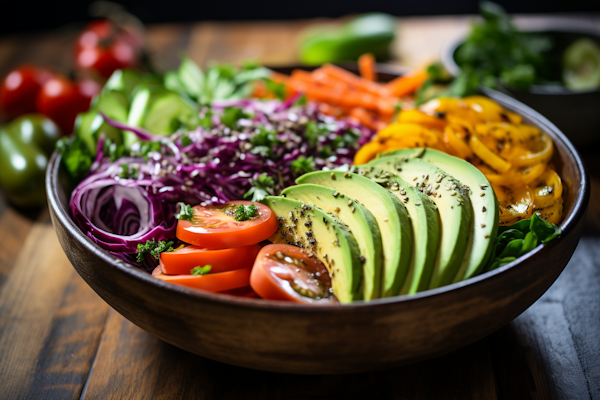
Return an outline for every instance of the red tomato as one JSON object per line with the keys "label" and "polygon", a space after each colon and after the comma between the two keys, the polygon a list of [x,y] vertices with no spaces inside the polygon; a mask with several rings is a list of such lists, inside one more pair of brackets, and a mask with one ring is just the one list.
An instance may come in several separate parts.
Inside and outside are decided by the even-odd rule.
{"label": "red tomato", "polygon": [[[194,207],[194,216],[193,221],[179,220],[176,233],[177,238],[187,243],[210,249],[222,249],[246,246],[258,243],[269,238],[278,228],[278,222],[276,217],[268,207],[262,204],[248,201],[231,201],[223,205],[211,206],[202,206],[198,205]],[[239,222],[234,219],[235,208],[240,205],[248,206],[253,205],[258,208],[257,215],[251,219]]]}
{"label": "red tomato", "polygon": [[262,248],[257,257],[250,278],[250,284],[254,291],[262,298],[272,300],[279,300],[322,305],[336,305],[337,301],[331,291],[331,279],[325,265],[315,257],[311,257],[300,248],[295,246],[283,244],[271,244]]}
{"label": "red tomato", "polygon": [[215,273],[209,273],[205,275],[167,275],[154,271],[152,275],[156,278],[169,282],[180,285],[213,292],[220,292],[249,286],[249,281],[251,268],[246,268],[237,270]]}
{"label": "red tomato", "polygon": [[76,43],[76,64],[80,69],[95,71],[105,78],[108,78],[117,69],[134,67],[139,64],[143,43],[142,37],[141,33],[127,27],[117,26],[112,22],[108,20],[97,20],[89,24],[80,34]]}
{"label": "red tomato", "polygon": [[74,123],[77,114],[89,110],[90,101],[80,93],[76,85],[64,77],[60,76],[55,76],[43,84],[38,94],[36,102],[37,112],[44,114],[54,120],[61,129],[62,132],[67,134],[73,131]]}
{"label": "red tomato", "polygon": [[258,244],[230,249],[211,250],[195,246],[188,246],[175,251],[162,253],[160,257],[160,263],[163,274],[190,274],[191,269],[197,266],[212,265],[210,273],[215,273],[246,268],[251,268],[260,249]]}
{"label": "red tomato", "polygon": [[28,65],[24,65],[15,69],[8,73],[2,82],[0,90],[0,107],[8,117],[13,118],[26,113],[32,113],[36,111],[36,99],[39,91],[44,83],[51,78],[52,74],[48,70]]}

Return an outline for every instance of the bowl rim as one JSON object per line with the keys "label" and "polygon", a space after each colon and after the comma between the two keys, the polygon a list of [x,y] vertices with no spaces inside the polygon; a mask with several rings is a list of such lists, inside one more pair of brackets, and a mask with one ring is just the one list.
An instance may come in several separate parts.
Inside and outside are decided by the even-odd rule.
{"label": "bowl rim", "polygon": [[[589,27],[591,26],[575,26],[573,21],[563,21],[541,27],[530,28],[524,27],[517,27],[521,32],[534,33],[552,32],[561,33],[571,33],[597,37],[600,41],[600,29]],[[456,62],[454,55],[459,46],[464,42],[470,32],[463,32],[452,37],[445,41],[442,47],[440,59],[443,65],[450,74],[455,77],[460,73],[461,68]],[[600,87],[590,90],[572,91],[561,85],[557,86],[543,85],[532,85],[526,90],[520,90],[509,88],[505,89],[517,93],[528,93],[543,96],[570,96],[596,94],[600,93]],[[555,87],[559,90],[555,91],[544,89],[548,87]]]}
{"label": "bowl rim", "polygon": [[[452,292],[454,293],[487,283],[522,264],[533,257],[541,256],[551,248],[560,245],[560,239],[539,246],[530,252],[499,268],[456,283],[410,295],[403,295],[368,301],[357,301],[349,304],[316,306],[292,302],[237,297],[208,292],[173,284],[154,278],[151,274],[141,270],[132,265],[112,256],[84,234],[76,224],[60,200],[58,192],[61,155],[55,150],[46,169],[46,188],[49,205],[55,216],[77,241],[107,264],[121,272],[141,280],[145,284],[160,288],[176,294],[184,295],[207,302],[264,310],[273,310],[318,313],[337,313],[354,312],[358,310],[368,310],[374,307],[390,307],[400,304],[408,304]],[[538,112],[509,96],[490,89],[482,88],[483,94],[502,103],[503,107],[515,110],[552,136],[553,140],[561,142],[562,146],[575,162],[575,168],[581,176],[580,186],[577,193],[573,193],[573,208],[571,213],[565,216],[560,225],[562,232],[561,237],[570,235],[586,212],[590,194],[589,178],[579,155],[574,146],[558,128]],[[390,70],[402,71],[394,66]]]}

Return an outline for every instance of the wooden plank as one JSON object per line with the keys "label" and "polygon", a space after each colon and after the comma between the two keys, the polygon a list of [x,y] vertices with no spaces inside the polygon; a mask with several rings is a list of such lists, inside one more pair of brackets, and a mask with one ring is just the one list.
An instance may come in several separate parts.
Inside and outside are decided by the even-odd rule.
{"label": "wooden plank", "polygon": [[12,272],[6,281],[0,295],[0,386],[3,390],[3,398],[23,398],[35,378],[33,374],[40,352],[44,347],[44,342],[52,328],[55,313],[60,306],[62,299],[62,294],[67,286],[72,272],[72,268],[57,240],[47,212],[45,212],[41,220],[35,223],[27,237]]}
{"label": "wooden plank", "polygon": [[35,367],[31,372],[34,378],[29,389],[29,397],[33,398],[54,399],[78,399],[82,391],[99,344],[100,338],[107,316],[110,307],[86,284],[73,268],[69,264],[70,270],[69,279],[64,291],[60,305],[53,317],[50,330],[43,341],[43,346],[38,355]]}
{"label": "wooden plank", "polygon": [[157,71],[163,71],[178,69],[181,59],[181,54],[187,50],[192,26],[188,24],[160,24],[158,25],[152,25],[147,28],[147,36],[146,41],[152,65]]}
{"label": "wooden plank", "polygon": [[[377,397],[395,399],[467,398],[487,400],[496,399],[496,387],[488,342],[484,340],[444,357],[418,364],[389,370],[360,374],[329,376],[286,375],[245,369],[216,362],[182,351],[151,336],[111,310],[86,390],[82,398],[91,399],[197,398],[202,399],[328,399],[369,398]],[[430,383],[435,376],[435,385]]]}
{"label": "wooden plank", "polygon": [[30,231],[33,224],[31,216],[19,212],[9,206],[0,215],[0,247],[0,291],[13,268],[27,236]]}

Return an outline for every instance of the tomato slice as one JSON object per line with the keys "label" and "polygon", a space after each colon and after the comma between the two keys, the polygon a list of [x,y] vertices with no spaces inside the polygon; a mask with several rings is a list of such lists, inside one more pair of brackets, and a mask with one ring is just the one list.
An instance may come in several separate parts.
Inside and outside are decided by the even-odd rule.
{"label": "tomato slice", "polygon": [[217,273],[209,273],[205,275],[166,275],[162,273],[153,272],[153,276],[164,281],[180,285],[213,292],[220,292],[245,287],[249,285],[251,268],[245,268],[236,270]]}
{"label": "tomato slice", "polygon": [[250,285],[257,294],[264,299],[290,301],[309,304],[330,305],[337,305],[337,300],[334,296],[331,289],[331,279],[324,264],[314,257],[310,257],[301,248],[284,244],[271,244],[262,248],[257,257],[251,274]]}
{"label": "tomato slice", "polygon": [[260,249],[257,243],[252,245],[228,249],[212,250],[203,248],[196,246],[187,246],[174,251],[161,253],[160,259],[163,273],[171,275],[180,274],[190,274],[190,270],[197,266],[212,265],[210,273],[216,273],[246,268],[251,268]]}
{"label": "tomato slice", "polygon": [[[176,233],[177,238],[187,243],[209,249],[222,249],[240,247],[258,243],[268,238],[275,233],[278,227],[278,222],[276,217],[268,207],[262,204],[248,201],[232,201],[222,205],[210,206],[202,206],[198,205],[194,207],[194,216],[192,221],[184,220],[179,220]],[[250,220],[236,221],[234,215],[235,209],[241,205],[248,206],[253,205],[259,209]]]}

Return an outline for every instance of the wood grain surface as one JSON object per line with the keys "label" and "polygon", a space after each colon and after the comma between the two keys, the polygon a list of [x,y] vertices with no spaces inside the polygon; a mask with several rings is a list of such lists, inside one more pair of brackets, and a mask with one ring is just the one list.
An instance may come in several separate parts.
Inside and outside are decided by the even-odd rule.
{"label": "wood grain surface", "polygon": [[[124,319],[96,295],[75,272],[59,245],[47,210],[28,212],[10,207],[0,193],[0,398],[5,399],[88,399],[354,399],[600,399],[600,160],[596,155],[596,146],[580,149],[591,176],[592,193],[586,231],[567,268],[544,296],[510,324],[477,343],[442,357],[410,366],[363,374],[327,376],[301,376],[262,372],[230,366],[193,355],[160,341]],[[153,60],[158,69],[177,67],[179,54],[184,51],[203,66],[211,60],[238,62],[251,57],[276,66],[297,61],[294,42],[300,29],[314,21],[219,23],[151,26],[148,30]],[[413,68],[436,58],[445,41],[468,28],[470,17],[401,18],[398,29],[399,37],[394,49],[399,64]],[[21,63],[28,62],[65,68],[71,65],[71,48],[76,32],[65,29],[60,31],[0,38],[0,74]],[[582,24],[600,24],[600,15],[580,17]],[[551,17],[520,17],[520,23],[528,24]]]}

